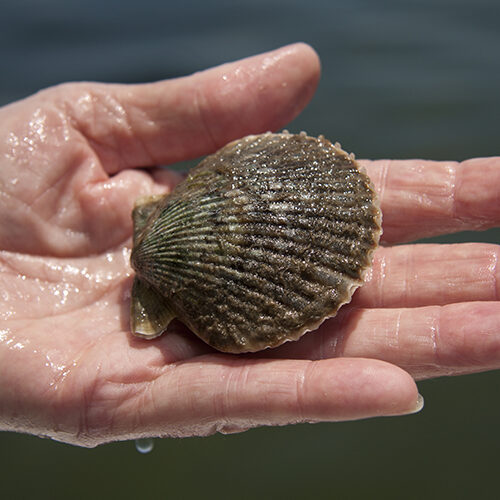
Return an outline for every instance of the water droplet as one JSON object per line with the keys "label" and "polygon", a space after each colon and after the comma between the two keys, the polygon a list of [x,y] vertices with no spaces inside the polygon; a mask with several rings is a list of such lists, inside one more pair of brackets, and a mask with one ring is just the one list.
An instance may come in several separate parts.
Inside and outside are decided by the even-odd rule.
{"label": "water droplet", "polygon": [[135,441],[135,445],[138,452],[144,454],[151,452],[154,446],[154,443],[152,438],[144,438],[140,439],[136,439]]}

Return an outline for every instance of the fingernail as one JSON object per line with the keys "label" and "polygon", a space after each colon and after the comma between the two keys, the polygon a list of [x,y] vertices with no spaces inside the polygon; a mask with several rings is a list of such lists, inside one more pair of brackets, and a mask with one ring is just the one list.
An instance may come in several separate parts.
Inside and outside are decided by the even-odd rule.
{"label": "fingernail", "polygon": [[417,400],[415,406],[413,410],[408,413],[409,414],[414,414],[419,412],[423,409],[424,405],[424,399],[422,395],[420,394],[418,394]]}

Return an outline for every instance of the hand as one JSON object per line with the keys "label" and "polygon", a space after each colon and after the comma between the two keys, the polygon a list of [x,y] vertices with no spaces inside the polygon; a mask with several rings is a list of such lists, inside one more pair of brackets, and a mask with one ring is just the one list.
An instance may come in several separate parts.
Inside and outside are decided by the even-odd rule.
{"label": "hand", "polygon": [[[136,168],[165,164],[208,153],[237,137],[280,128],[297,115],[313,94],[320,74],[317,57],[308,46],[296,45],[180,79],[144,85],[67,84],[50,89],[0,110],[0,319],[0,428],[42,435],[89,447],[106,441],[151,436],[184,436],[237,431],[255,426],[307,421],[340,420],[407,413],[418,409],[418,393],[413,379],[397,364],[419,377],[484,370],[500,365],[494,330],[500,318],[495,300],[496,248],[488,245],[381,248],[377,253],[373,272],[350,306],[301,341],[256,355],[236,356],[217,354],[177,323],[165,336],[151,342],[131,337],[127,323],[132,270],[128,262],[131,240],[131,207],[140,195],[169,191],[178,180],[176,174],[156,168]],[[498,218],[494,189],[500,168],[498,160],[477,160],[471,163],[377,162],[365,164],[381,195],[386,242],[392,243],[446,231],[493,226]]]}

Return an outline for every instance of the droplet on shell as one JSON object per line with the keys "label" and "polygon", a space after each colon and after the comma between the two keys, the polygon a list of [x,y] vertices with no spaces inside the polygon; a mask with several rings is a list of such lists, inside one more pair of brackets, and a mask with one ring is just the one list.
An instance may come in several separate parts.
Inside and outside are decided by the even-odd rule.
{"label": "droplet on shell", "polygon": [[204,159],[172,193],[166,196],[139,200],[134,211],[134,245],[131,260],[136,276],[132,293],[131,324],[133,333],[151,339],[164,332],[169,322],[176,317],[208,344],[223,352],[253,352],[300,338],[305,332],[313,330],[350,300],[355,289],[362,284],[363,275],[369,267],[381,233],[381,214],[370,179],[358,166],[354,158],[323,137],[317,138],[285,132],[249,136],[231,143]]}

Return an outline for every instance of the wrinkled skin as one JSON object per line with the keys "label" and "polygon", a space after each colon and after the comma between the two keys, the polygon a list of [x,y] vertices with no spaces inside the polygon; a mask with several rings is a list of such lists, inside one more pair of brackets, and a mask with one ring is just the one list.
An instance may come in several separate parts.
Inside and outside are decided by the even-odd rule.
{"label": "wrinkled skin", "polygon": [[[150,167],[210,153],[234,138],[280,128],[297,115],[313,95],[319,76],[319,61],[310,47],[299,44],[179,79],[144,85],[67,84],[44,91],[0,110],[0,428],[48,436],[78,445],[93,446],[108,441],[149,436],[186,436],[239,431],[251,427],[309,421],[331,421],[410,413],[418,408],[418,394],[414,379],[490,370],[500,367],[500,305],[498,301],[498,246],[479,244],[382,247],[376,252],[374,266],[349,307],[301,340],[257,355],[235,356],[216,353],[176,323],[167,334],[152,342],[131,337],[128,326],[128,311],[132,273],[128,261],[131,242],[131,207],[138,196],[169,191],[178,180],[174,173]],[[467,229],[485,229],[499,224],[500,158],[483,158],[464,162],[396,161],[363,162],[381,198],[385,244],[405,242],[420,237]]]}

